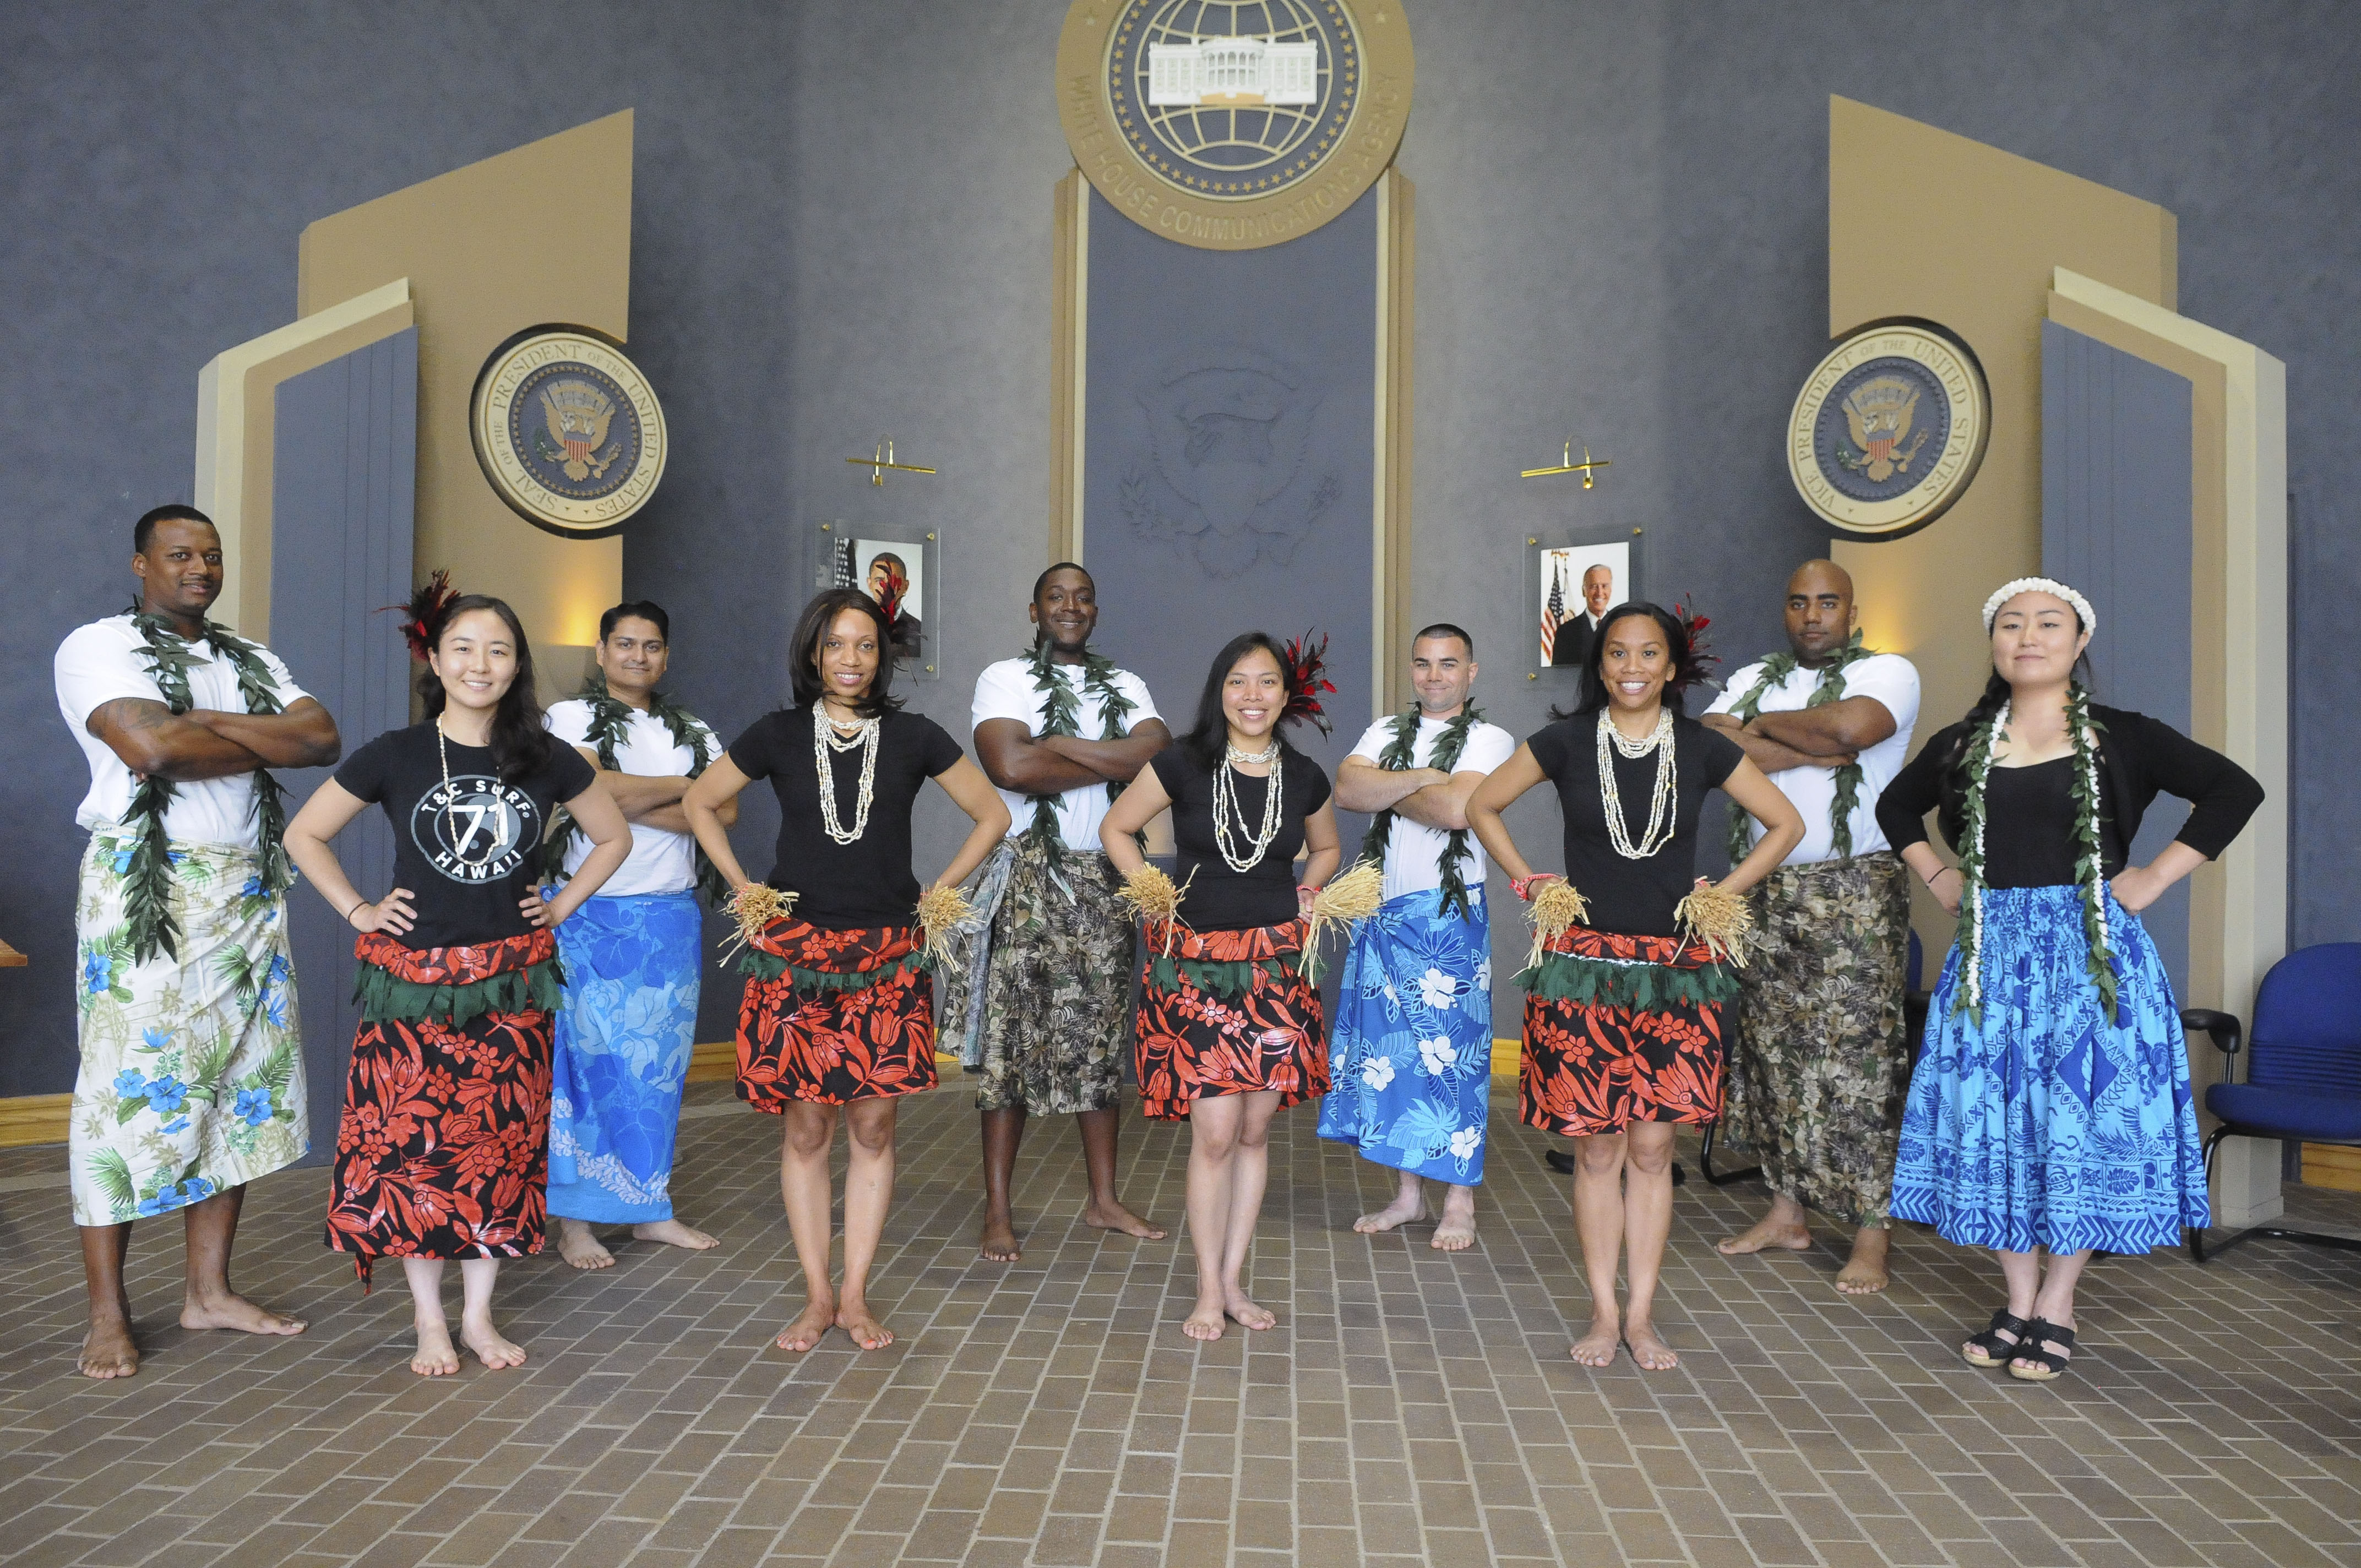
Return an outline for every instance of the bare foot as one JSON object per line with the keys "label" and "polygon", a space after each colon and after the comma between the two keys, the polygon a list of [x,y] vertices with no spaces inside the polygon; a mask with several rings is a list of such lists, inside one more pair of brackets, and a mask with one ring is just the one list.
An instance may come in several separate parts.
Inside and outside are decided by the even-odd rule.
{"label": "bare foot", "polygon": [[1889,1233],[1883,1229],[1863,1229],[1858,1232],[1849,1261],[1835,1279],[1836,1288],[1845,1294],[1869,1294],[1882,1291],[1888,1287],[1887,1257],[1889,1247]]}
{"label": "bare foot", "polygon": [[836,1309],[832,1300],[816,1300],[808,1303],[796,1319],[775,1337],[774,1345],[778,1348],[798,1354],[809,1351],[818,1344],[836,1320]]}
{"label": "bare foot", "polygon": [[179,1320],[182,1328],[193,1330],[224,1329],[265,1335],[291,1335],[303,1333],[309,1325],[303,1321],[269,1310],[236,1294],[226,1293],[203,1299],[186,1299]]}
{"label": "bare foot", "polygon": [[985,1260],[998,1262],[1014,1262],[1021,1259],[1022,1252],[1009,1218],[987,1216],[983,1227],[979,1255]]}
{"label": "bare foot", "polygon": [[135,1376],[140,1357],[130,1329],[127,1313],[104,1321],[93,1321],[77,1356],[77,1371],[88,1377],[105,1381]]}
{"label": "bare foot", "polygon": [[1466,1249],[1474,1244],[1476,1234],[1474,1219],[1475,1195],[1472,1188],[1453,1185],[1447,1193],[1442,1216],[1430,1244],[1433,1248],[1454,1252]]}
{"label": "bare foot", "polygon": [[1589,1331],[1573,1343],[1568,1354],[1577,1365],[1602,1369],[1612,1365],[1621,1346],[1622,1338],[1619,1320],[1612,1316],[1595,1318]]}
{"label": "bare foot", "polygon": [[1167,1231],[1137,1216],[1118,1202],[1104,1209],[1093,1201],[1086,1207],[1083,1215],[1084,1223],[1094,1228],[1112,1230],[1140,1239],[1161,1240],[1167,1238]]}
{"label": "bare foot", "polygon": [[686,1225],[675,1219],[638,1223],[633,1226],[632,1235],[635,1240],[656,1242],[690,1250],[707,1250],[719,1245],[718,1238]]}
{"label": "bare foot", "polygon": [[1717,1243],[1718,1251],[1727,1255],[1751,1255],[1773,1246],[1798,1251],[1807,1250],[1812,1244],[1808,1230],[1803,1223],[1784,1223],[1766,1217],[1744,1232]]}
{"label": "bare foot", "polygon": [[461,1339],[489,1370],[502,1370],[523,1365],[526,1360],[526,1351],[498,1332],[488,1319],[479,1323],[471,1321],[463,1317]]}
{"label": "bare foot", "polygon": [[1400,1196],[1381,1210],[1366,1214],[1356,1220],[1352,1228],[1356,1234],[1374,1234],[1390,1232],[1404,1224],[1423,1222],[1431,1216],[1422,1194],[1409,1199]]}
{"label": "bare foot", "polygon": [[438,1318],[431,1321],[420,1320],[415,1322],[419,1347],[410,1362],[411,1370],[419,1376],[431,1377],[455,1375],[459,1369],[459,1361],[445,1321]]}
{"label": "bare foot", "polygon": [[1654,1332],[1651,1323],[1642,1322],[1626,1326],[1624,1340],[1631,1349],[1634,1361],[1643,1371],[1669,1370],[1678,1365],[1678,1358],[1668,1344]]}
{"label": "bare foot", "polygon": [[611,1253],[596,1239],[588,1224],[581,1221],[561,1217],[558,1221],[560,1254],[566,1262],[577,1269],[598,1270],[611,1267],[615,1262]]}
{"label": "bare foot", "polygon": [[1225,1313],[1220,1306],[1208,1307],[1202,1302],[1184,1321],[1182,1327],[1184,1334],[1191,1338],[1202,1341],[1213,1341],[1222,1338],[1224,1332]]}
{"label": "bare foot", "polygon": [[1254,1302],[1240,1290],[1233,1289],[1224,1299],[1224,1310],[1228,1317],[1250,1331],[1266,1331],[1276,1327],[1279,1321],[1276,1314]]}
{"label": "bare foot", "polygon": [[849,1302],[835,1314],[834,1321],[862,1351],[882,1349],[895,1343],[895,1337],[862,1302]]}

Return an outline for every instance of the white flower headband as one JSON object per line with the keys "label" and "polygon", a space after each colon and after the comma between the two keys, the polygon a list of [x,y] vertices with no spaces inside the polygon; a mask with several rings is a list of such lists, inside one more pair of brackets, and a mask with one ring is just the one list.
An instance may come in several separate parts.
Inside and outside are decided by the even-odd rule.
{"label": "white flower headband", "polygon": [[2095,633],[2097,617],[2090,601],[2073,587],[2051,578],[2037,576],[2029,576],[2012,580],[1993,592],[1982,607],[1982,625],[1989,635],[2001,609],[2012,598],[2027,592],[2041,592],[2056,597],[2072,607],[2080,618],[2083,631]]}

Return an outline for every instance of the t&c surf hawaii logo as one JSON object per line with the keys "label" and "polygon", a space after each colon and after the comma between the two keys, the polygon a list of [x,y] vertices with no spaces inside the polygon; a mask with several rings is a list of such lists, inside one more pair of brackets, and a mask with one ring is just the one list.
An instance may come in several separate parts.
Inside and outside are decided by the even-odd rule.
{"label": "t&c surf hawaii logo", "polygon": [[495,350],[478,374],[471,404],[471,431],[477,455],[489,481],[505,503],[536,525],[566,536],[594,537],[614,532],[650,499],[663,472],[667,444],[663,412],[646,378],[611,339],[584,327],[549,323],[519,333]]}
{"label": "t&c surf hawaii logo", "polygon": [[1136,221],[1170,238],[1204,248],[1249,248],[1277,243],[1319,226],[1346,209],[1389,164],[1407,119],[1414,62],[1400,0],[1075,0],[1059,50],[1060,116],[1078,164],[1104,197]]}
{"label": "t&c surf hawaii logo", "polygon": [[414,843],[434,870],[454,883],[478,883],[501,880],[517,871],[542,837],[540,812],[529,794],[491,776],[461,775],[430,788],[412,809],[411,827]]}
{"label": "t&c surf hawaii logo", "polygon": [[1803,499],[1825,521],[1851,534],[1878,538],[1898,538],[1931,522],[1957,500],[1975,477],[1989,434],[1989,395],[1980,365],[1965,345],[1927,322],[1898,321],[1872,324],[1855,332],[1824,358],[1801,389],[1791,416],[1787,450],[1791,477]]}

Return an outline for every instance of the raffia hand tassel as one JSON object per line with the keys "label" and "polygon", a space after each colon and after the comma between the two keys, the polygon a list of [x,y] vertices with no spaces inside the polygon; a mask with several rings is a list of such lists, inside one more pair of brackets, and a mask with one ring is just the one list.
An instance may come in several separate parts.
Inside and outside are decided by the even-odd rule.
{"label": "raffia hand tassel", "polygon": [[766,884],[748,882],[736,891],[728,907],[736,923],[736,935],[725,948],[721,956],[726,959],[751,944],[771,924],[788,916],[798,895],[773,888]]}
{"label": "raffia hand tassel", "polygon": [[1690,939],[1703,944],[1714,958],[1744,967],[1746,945],[1752,933],[1752,914],[1746,895],[1710,883],[1693,891],[1675,906],[1675,919]]}
{"label": "raffia hand tassel", "polygon": [[1185,889],[1174,883],[1167,872],[1150,864],[1144,864],[1124,874],[1118,892],[1119,898],[1133,908],[1143,921],[1150,926],[1161,923],[1166,927],[1166,949],[1168,954]]}
{"label": "raffia hand tassel", "polygon": [[1318,951],[1327,934],[1375,915],[1383,902],[1383,871],[1381,862],[1365,859],[1332,879],[1316,894],[1309,913],[1308,927],[1299,961],[1299,972],[1307,976],[1315,973]]}
{"label": "raffia hand tassel", "polygon": [[939,964],[950,960],[954,931],[968,921],[973,913],[972,905],[957,885],[937,884],[924,889],[916,906],[916,917],[923,932],[925,949],[929,959]]}
{"label": "raffia hand tassel", "polygon": [[1533,930],[1533,943],[1525,968],[1537,969],[1544,959],[1549,943],[1575,926],[1587,920],[1587,902],[1570,882],[1560,879],[1545,883],[1533,894],[1527,915]]}

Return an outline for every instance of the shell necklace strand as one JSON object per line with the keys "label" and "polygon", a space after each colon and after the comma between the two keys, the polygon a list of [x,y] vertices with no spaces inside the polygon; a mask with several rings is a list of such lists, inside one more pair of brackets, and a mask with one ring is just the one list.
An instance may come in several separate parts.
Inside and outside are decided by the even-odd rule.
{"label": "shell necklace strand", "polygon": [[[823,829],[837,845],[851,845],[863,836],[870,818],[882,728],[881,718],[875,715],[844,727],[829,712],[823,698],[816,708],[813,728],[816,767]],[[847,752],[859,749],[862,753],[854,820],[849,831],[841,825],[839,814],[831,752]]]}
{"label": "shell necklace strand", "polygon": [[[1620,857],[1632,861],[1650,858],[1672,840],[1676,825],[1677,775],[1673,718],[1670,707],[1660,707],[1658,722],[1648,737],[1635,742],[1624,737],[1603,708],[1598,718],[1597,764],[1602,805],[1612,847]],[[1637,760],[1655,751],[1658,761],[1647,826],[1637,847],[1630,838],[1609,747],[1628,759]]]}
{"label": "shell necklace strand", "polygon": [[443,787],[443,831],[451,843],[451,853],[459,865],[472,869],[488,865],[499,856],[504,836],[495,829],[489,846],[480,857],[472,859],[467,854],[466,844],[473,839],[477,830],[476,825],[471,825],[465,839],[460,835],[454,820],[455,794],[448,765],[446,736],[439,714],[434,720]]}
{"label": "shell necklace strand", "polygon": [[[1212,814],[1216,844],[1224,864],[1234,872],[1243,874],[1257,865],[1279,833],[1282,819],[1283,769],[1280,764],[1280,749],[1275,737],[1266,751],[1259,753],[1244,752],[1234,744],[1226,744],[1224,763],[1213,778]],[[1251,851],[1242,856],[1236,852],[1230,822],[1236,820],[1236,837],[1247,837],[1246,817],[1237,803],[1233,770],[1241,765],[1268,766],[1266,798],[1259,829],[1248,839]]]}

